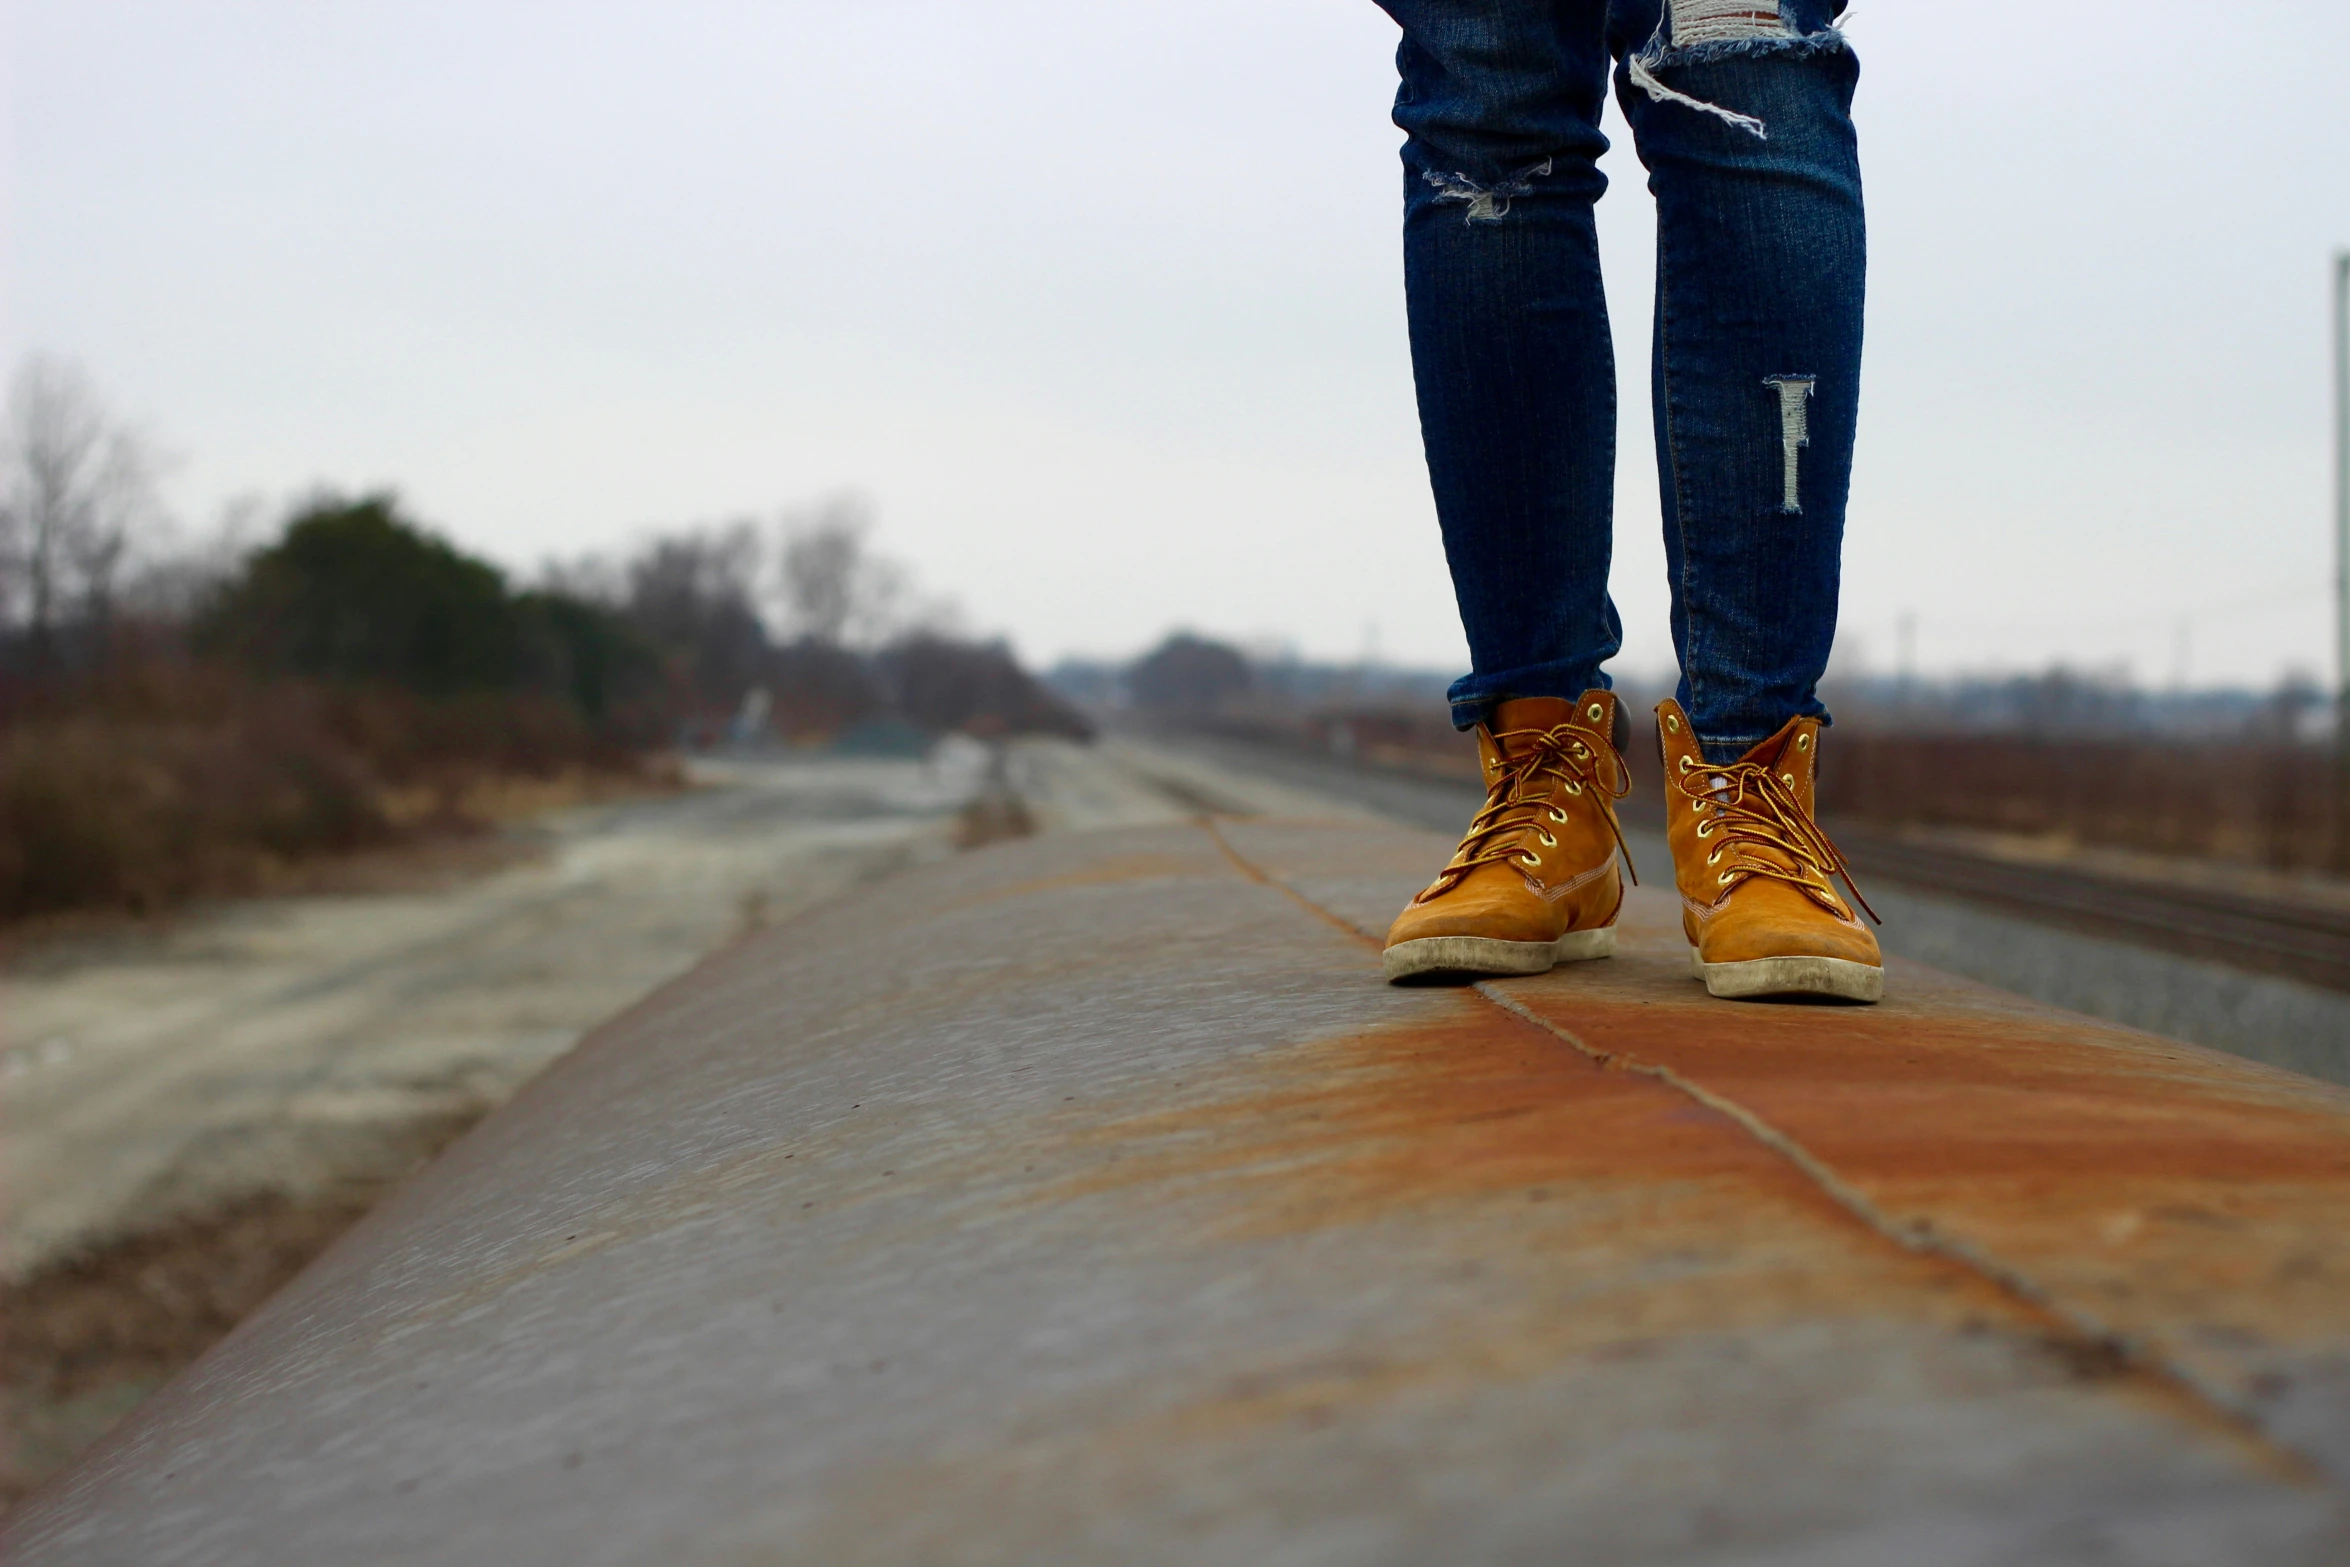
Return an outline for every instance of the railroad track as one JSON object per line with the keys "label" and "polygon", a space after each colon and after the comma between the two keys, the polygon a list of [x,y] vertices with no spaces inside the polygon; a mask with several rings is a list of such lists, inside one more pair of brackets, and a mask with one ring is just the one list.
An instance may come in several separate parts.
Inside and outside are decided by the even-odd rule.
{"label": "railroad track", "polygon": [[2316,903],[2211,888],[2167,879],[2135,877],[2071,865],[2044,865],[2005,860],[1887,833],[1831,824],[1832,832],[1864,885],[1879,879],[1997,907],[2037,920],[2251,970],[2282,975],[2336,990],[2350,991],[2350,911]]}

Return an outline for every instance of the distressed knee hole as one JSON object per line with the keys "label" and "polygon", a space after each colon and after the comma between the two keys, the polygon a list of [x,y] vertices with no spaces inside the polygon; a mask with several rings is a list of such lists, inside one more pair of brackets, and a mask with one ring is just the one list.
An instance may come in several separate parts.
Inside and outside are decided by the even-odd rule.
{"label": "distressed knee hole", "polygon": [[1656,102],[1678,104],[1716,118],[1759,139],[1768,139],[1764,121],[1672,88],[1659,79],[1656,71],[1676,65],[1749,55],[1802,56],[1848,49],[1844,34],[1832,25],[1811,33],[1799,33],[1782,9],[1782,0],[1669,0],[1646,47],[1624,59],[1630,81]]}
{"label": "distressed knee hole", "polygon": [[1678,49],[1719,42],[1791,36],[1791,30],[1781,13],[1778,0],[1670,0],[1671,44]]}
{"label": "distressed knee hole", "polygon": [[1544,159],[1517,172],[1505,180],[1484,184],[1460,173],[1425,172],[1421,178],[1438,193],[1434,199],[1439,203],[1465,204],[1465,223],[1498,222],[1508,214],[1513,198],[1531,194],[1533,180],[1553,173],[1553,160]]}

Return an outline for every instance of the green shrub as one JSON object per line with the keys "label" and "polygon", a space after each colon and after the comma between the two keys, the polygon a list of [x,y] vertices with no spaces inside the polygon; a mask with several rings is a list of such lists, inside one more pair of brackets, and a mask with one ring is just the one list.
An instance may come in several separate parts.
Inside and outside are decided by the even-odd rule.
{"label": "green shrub", "polygon": [[428,694],[511,686],[521,674],[522,620],[498,570],[417,529],[399,515],[390,496],[375,496],[352,502],[322,504],[294,518],[278,543],[260,552],[201,618],[196,644],[269,672],[334,679],[383,681]]}
{"label": "green shrub", "polygon": [[563,699],[592,725],[619,724],[633,732],[647,732],[645,710],[660,703],[665,694],[662,662],[649,642],[615,612],[576,598],[544,591],[527,593],[513,601],[518,618],[522,677],[528,689]]}

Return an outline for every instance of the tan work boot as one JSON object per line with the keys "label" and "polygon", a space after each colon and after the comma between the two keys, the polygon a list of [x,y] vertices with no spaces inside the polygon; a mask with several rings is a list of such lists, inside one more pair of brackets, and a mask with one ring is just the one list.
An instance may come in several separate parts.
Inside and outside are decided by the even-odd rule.
{"label": "tan work boot", "polygon": [[1666,777],[1667,829],[1695,973],[1717,997],[1821,996],[1868,1003],[1882,999],[1883,967],[1878,943],[1832,886],[1839,874],[1858,898],[1840,857],[1813,817],[1820,723],[1798,717],[1732,764],[1706,764],[1683,709],[1669,699],[1656,708]]}
{"label": "tan work boot", "polygon": [[1527,974],[1545,972],[1556,963],[1612,954],[1623,886],[1616,862],[1623,841],[1612,804],[1628,788],[1628,773],[1613,743],[1618,709],[1614,693],[1593,689],[1574,702],[1559,697],[1503,700],[1476,731],[1488,797],[1449,865],[1396,919],[1387,939],[1383,970],[1390,981],[1430,975]]}

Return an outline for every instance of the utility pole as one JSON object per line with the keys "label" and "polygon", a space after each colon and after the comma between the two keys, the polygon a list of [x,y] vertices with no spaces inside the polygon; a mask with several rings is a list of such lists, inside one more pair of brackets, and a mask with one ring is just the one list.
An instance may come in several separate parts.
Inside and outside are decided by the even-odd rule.
{"label": "utility pole", "polygon": [[2335,252],[2332,309],[2334,361],[2334,475],[2336,582],[2337,747],[2350,753],[2350,248]]}
{"label": "utility pole", "polygon": [[2339,249],[2334,256],[2332,303],[2334,389],[2334,438],[2336,697],[2334,738],[2335,766],[2333,857],[2337,873],[2350,874],[2350,249]]}

